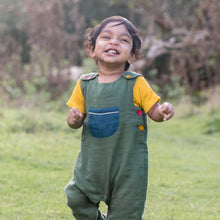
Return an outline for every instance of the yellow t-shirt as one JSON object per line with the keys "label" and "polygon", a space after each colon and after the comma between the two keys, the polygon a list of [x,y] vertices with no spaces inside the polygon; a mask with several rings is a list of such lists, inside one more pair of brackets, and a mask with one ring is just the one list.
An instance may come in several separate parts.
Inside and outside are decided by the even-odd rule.
{"label": "yellow t-shirt", "polygon": [[[142,108],[147,114],[151,108],[154,104],[160,101],[160,97],[152,90],[148,83],[143,76],[138,76],[133,89],[134,106]],[[75,107],[82,113],[86,114],[85,103],[81,88],[81,78],[77,83],[71,96],[67,103],[68,106],[72,108]]]}

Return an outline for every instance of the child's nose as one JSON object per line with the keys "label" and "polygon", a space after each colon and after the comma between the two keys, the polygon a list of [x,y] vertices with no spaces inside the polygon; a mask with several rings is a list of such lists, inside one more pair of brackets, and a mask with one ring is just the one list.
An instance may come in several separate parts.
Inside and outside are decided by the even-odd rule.
{"label": "child's nose", "polygon": [[110,43],[111,44],[117,45],[119,42],[117,38],[111,38]]}

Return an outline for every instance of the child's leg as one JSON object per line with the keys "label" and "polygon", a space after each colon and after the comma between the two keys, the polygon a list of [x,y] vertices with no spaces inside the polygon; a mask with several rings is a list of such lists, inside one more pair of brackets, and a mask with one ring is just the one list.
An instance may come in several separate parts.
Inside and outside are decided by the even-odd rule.
{"label": "child's leg", "polygon": [[74,186],[72,184],[68,184],[65,188],[65,192],[67,196],[67,204],[72,210],[73,215],[76,219],[77,220],[103,220],[103,216],[102,218],[100,211],[98,209],[99,204],[95,204],[88,199],[85,195]]}
{"label": "child's leg", "polygon": [[124,198],[117,200],[118,199],[114,199],[112,200],[108,210],[108,219],[111,220],[116,220],[114,219],[121,220],[142,220],[142,217],[144,209],[145,200],[140,201],[142,200],[137,201],[134,199],[127,199],[126,197],[123,199]]}
{"label": "child's leg", "polygon": [[[146,194],[147,182],[146,183],[147,176],[146,178],[145,176],[145,181],[143,181],[144,178],[134,178],[130,175],[124,176],[122,174],[121,178],[122,179],[118,178],[119,182],[115,182],[108,204],[108,219],[111,220],[142,220],[142,217],[145,205],[146,198]],[[124,181],[123,177],[126,177],[125,181]]]}

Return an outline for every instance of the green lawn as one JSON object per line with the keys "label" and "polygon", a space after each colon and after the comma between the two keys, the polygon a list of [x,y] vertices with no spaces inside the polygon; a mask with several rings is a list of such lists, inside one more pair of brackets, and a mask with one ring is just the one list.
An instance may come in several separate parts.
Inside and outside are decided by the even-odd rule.
{"label": "green lawn", "polygon": [[[41,112],[36,110],[14,109],[7,109],[1,108],[0,114],[0,220],[32,220],[63,219],[72,220],[71,212],[66,205],[66,199],[63,189],[71,177],[75,160],[79,150],[80,140],[80,130],[69,129],[66,124],[66,113],[54,112]],[[147,201],[143,219],[162,220],[209,220],[220,219],[220,110],[216,109],[212,114],[205,108],[189,110],[184,106],[178,106],[176,116],[171,121],[164,123],[156,123],[149,120],[149,154],[150,158],[149,165],[149,183]],[[106,207],[102,204],[100,208],[104,211]],[[191,110],[195,114],[190,114]]]}

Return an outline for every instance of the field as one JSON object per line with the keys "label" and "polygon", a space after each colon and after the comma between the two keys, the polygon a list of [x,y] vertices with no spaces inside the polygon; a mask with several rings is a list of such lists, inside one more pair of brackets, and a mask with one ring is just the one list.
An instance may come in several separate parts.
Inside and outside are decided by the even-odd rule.
{"label": "field", "polygon": [[[56,220],[61,219],[72,220],[71,212],[67,206],[63,188],[72,176],[72,170],[79,150],[80,140],[80,130],[71,130],[66,124],[66,112],[43,112],[39,110],[19,108],[18,109],[0,108],[0,115],[0,220]],[[171,121],[164,123],[156,123],[149,120],[149,136],[148,140],[149,146],[149,183],[147,201],[143,220],[216,220],[220,218],[220,111],[217,107],[212,109],[207,106],[199,107],[192,106],[190,107],[185,104],[177,104],[175,117]],[[102,212],[106,209],[105,205],[101,204]]]}

